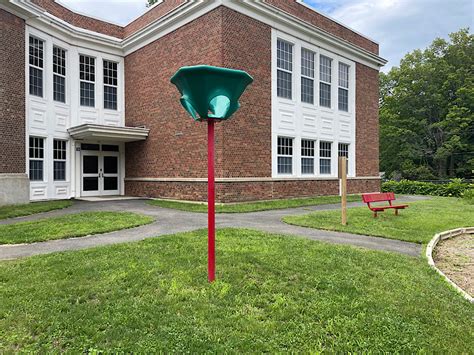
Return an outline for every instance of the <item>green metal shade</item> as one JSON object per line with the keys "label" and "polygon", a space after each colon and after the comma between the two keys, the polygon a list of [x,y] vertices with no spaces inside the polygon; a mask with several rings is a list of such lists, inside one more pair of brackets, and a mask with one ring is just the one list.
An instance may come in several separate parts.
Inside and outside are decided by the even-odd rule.
{"label": "green metal shade", "polygon": [[187,66],[181,68],[172,76],[171,81],[178,89],[182,96],[180,100],[183,106],[190,114],[194,120],[221,119],[228,119],[240,106],[238,100],[248,85],[253,82],[253,78],[249,74],[244,71],[218,67],[203,65],[196,66]]}

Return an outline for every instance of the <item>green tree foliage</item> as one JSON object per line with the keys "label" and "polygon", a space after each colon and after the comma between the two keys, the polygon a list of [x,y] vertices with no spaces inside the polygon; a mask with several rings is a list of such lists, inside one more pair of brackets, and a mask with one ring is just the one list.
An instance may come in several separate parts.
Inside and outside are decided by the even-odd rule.
{"label": "green tree foliage", "polygon": [[147,7],[149,7],[155,4],[158,0],[147,0]]}
{"label": "green tree foliage", "polygon": [[380,73],[380,140],[381,170],[386,172],[386,176],[394,178],[419,179],[427,179],[453,177],[471,177],[474,166],[474,58],[473,35],[469,33],[469,29],[463,29],[450,35],[450,40],[436,39],[426,50],[416,50],[406,55],[401,61],[399,67],[394,67],[386,74]]}

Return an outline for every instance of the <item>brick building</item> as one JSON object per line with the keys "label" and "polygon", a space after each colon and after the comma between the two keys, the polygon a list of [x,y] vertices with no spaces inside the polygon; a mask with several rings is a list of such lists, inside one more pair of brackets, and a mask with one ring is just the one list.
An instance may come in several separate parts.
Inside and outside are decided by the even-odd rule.
{"label": "brick building", "polygon": [[241,98],[242,107],[231,120],[219,123],[216,128],[216,182],[217,200],[223,202],[332,194],[338,194],[337,156],[348,156],[349,192],[375,191],[379,189],[378,162],[378,73],[385,60],[379,57],[377,43],[335,21],[320,14],[300,1],[278,0],[253,1],[215,0],[203,1],[163,0],[126,26],[120,26],[74,12],[54,0],[0,1],[0,204],[49,199],[65,199],[85,196],[128,195],[193,200],[204,200],[206,196],[206,124],[193,122],[179,103],[179,93],[169,80],[180,66],[205,64],[246,70],[255,80]]}

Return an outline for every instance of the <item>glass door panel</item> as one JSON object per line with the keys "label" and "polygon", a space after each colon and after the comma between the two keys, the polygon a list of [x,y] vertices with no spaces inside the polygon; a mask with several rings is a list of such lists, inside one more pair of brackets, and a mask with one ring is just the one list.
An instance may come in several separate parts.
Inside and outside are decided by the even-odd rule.
{"label": "glass door panel", "polygon": [[99,161],[99,156],[93,154],[84,154],[82,157],[82,168],[81,195],[86,196],[91,196],[98,195],[100,190],[100,186]]}
{"label": "glass door panel", "polygon": [[103,152],[103,175],[102,173],[103,180],[103,194],[112,195],[119,194],[118,173],[119,169],[118,164],[118,154],[110,152]]}

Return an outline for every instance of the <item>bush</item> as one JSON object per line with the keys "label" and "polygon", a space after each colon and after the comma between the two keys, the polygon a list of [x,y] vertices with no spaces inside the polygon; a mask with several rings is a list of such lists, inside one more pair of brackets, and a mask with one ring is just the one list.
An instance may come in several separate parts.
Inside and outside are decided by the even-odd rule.
{"label": "bush", "polygon": [[[474,187],[472,187],[468,189],[463,193],[463,197],[465,201],[469,204],[474,205]],[[471,185],[473,185],[472,183]]]}
{"label": "bush", "polygon": [[467,195],[466,199],[474,198],[474,184],[465,183],[460,179],[452,179],[449,183],[443,184],[437,184],[429,182],[402,180],[400,182],[392,181],[387,181],[382,183],[382,192],[393,192],[399,194],[428,195],[450,197],[462,197]]}

